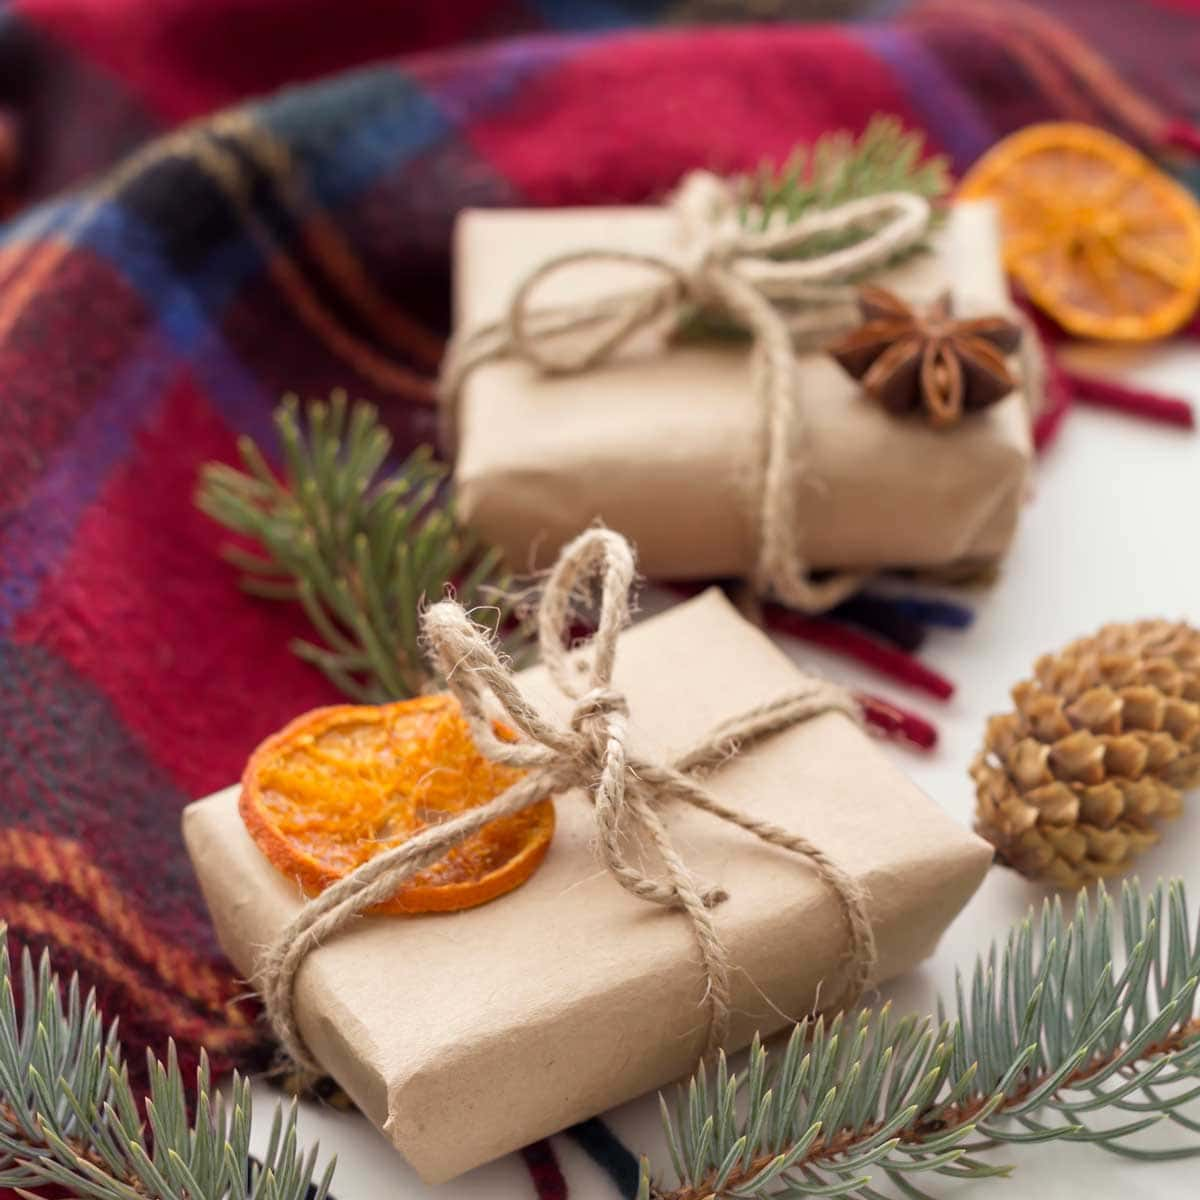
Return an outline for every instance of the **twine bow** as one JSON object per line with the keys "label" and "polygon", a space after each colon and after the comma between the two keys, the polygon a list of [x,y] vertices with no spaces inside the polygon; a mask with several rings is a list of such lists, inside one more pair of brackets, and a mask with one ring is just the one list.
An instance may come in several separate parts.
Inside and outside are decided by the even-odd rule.
{"label": "twine bow", "polygon": [[[687,178],[671,204],[693,253],[687,262],[662,254],[588,247],[554,256],[533,270],[518,287],[503,318],[456,336],[447,353],[440,388],[447,429],[452,437],[458,398],[468,374],[486,362],[514,357],[549,375],[585,372],[607,361],[645,327],[664,320],[676,325],[694,308],[730,322],[750,333],[753,343],[755,392],[762,418],[757,521],[759,544],[754,582],[759,590],[804,611],[823,611],[860,588],[864,574],[840,573],[814,582],[798,548],[797,474],[803,466],[795,355],[798,339],[821,340],[855,323],[854,290],[847,282],[879,269],[926,234],[931,218],[930,204],[916,193],[896,192],[858,199],[758,231],[744,228],[736,219],[728,186],[713,174],[698,171]],[[534,294],[547,280],[574,265],[607,263],[640,266],[660,276],[660,280],[583,303],[533,307]],[[817,238],[861,234],[859,239],[816,256],[790,257]]]}
{"label": "twine bow", "polygon": [[[728,1033],[731,964],[710,910],[727,896],[722,888],[698,881],[674,847],[658,809],[669,800],[685,803],[803,857],[837,896],[849,933],[853,965],[849,988],[856,997],[867,983],[876,960],[874,939],[860,886],[809,839],[724,805],[697,777],[764,737],[829,711],[859,717],[854,702],[841,688],[813,678],[795,692],[727,721],[675,761],[666,764],[635,754],[627,744],[629,708],[612,679],[618,634],[626,622],[635,569],[629,543],[611,531],[592,528],[567,545],[548,578],[538,616],[541,658],[557,688],[574,702],[568,723],[556,725],[527,701],[484,630],[454,601],[437,602],[424,615],[424,633],[483,754],[528,773],[501,795],[374,857],[308,903],[263,958],[259,974],[269,1020],[285,1050],[299,1065],[318,1070],[296,1027],[292,997],[296,974],[306,955],[366,910],[391,896],[400,884],[491,821],[521,811],[549,797],[577,788],[592,795],[600,860],[621,886],[642,900],[682,909],[688,916],[705,971],[709,1050],[720,1046]],[[564,648],[573,594],[592,576],[600,582],[599,624],[582,661]],[[633,845],[653,848],[662,864],[661,876],[652,875],[629,855]],[[510,743],[495,734],[489,701],[523,737]]]}

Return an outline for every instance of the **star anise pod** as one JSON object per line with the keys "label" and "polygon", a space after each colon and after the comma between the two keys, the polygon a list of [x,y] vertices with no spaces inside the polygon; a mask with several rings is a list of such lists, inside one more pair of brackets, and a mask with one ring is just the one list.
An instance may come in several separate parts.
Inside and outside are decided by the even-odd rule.
{"label": "star anise pod", "polygon": [[965,412],[981,409],[1008,395],[1017,384],[1003,357],[1016,349],[1023,334],[1019,325],[999,315],[960,320],[954,319],[948,294],[924,311],[918,311],[887,290],[868,286],[859,290],[859,305],[864,323],[830,347],[829,352],[852,377],[861,380],[866,394],[889,411],[898,414],[922,408],[933,427],[946,428],[956,425]]}

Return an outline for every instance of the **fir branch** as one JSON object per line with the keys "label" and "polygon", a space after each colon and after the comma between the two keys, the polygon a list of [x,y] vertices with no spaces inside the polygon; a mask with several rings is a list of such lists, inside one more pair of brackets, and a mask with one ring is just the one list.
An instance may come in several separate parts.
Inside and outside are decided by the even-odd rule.
{"label": "fir branch", "polygon": [[[281,482],[251,439],[243,436],[238,444],[245,471],[214,462],[203,467],[195,503],[215,521],[256,544],[257,554],[232,545],[223,554],[242,573],[242,588],[260,597],[299,602],[321,641],[296,640],[291,646],[297,655],[319,668],[341,690],[358,702],[375,703],[414,696],[427,688],[431,679],[419,646],[418,609],[425,599],[436,599],[452,586],[467,607],[480,604],[494,609],[498,628],[511,614],[498,551],[488,549],[456,523],[452,504],[443,495],[446,471],[423,446],[392,474],[379,478],[393,443],[372,406],[361,402],[350,408],[340,389],[327,403],[309,403],[302,422],[297,398],[288,396],[275,414],[286,468]],[[516,634],[511,648],[520,649],[521,635]]]}
{"label": "fir branch", "polygon": [[976,963],[969,984],[958,979],[953,1016],[895,1021],[888,1008],[827,1024],[820,1018],[797,1025],[785,1050],[769,1053],[756,1039],[745,1071],[734,1075],[721,1057],[712,1082],[703,1068],[681,1092],[673,1112],[662,1105],[668,1147],[679,1182],[672,1190],[655,1185],[644,1163],[639,1198],[768,1200],[819,1195],[881,1200],[882,1196],[927,1197],[915,1179],[924,1173],[966,1179],[1005,1175],[1010,1171],[979,1156],[1006,1143],[1084,1140],[1113,1153],[1152,1161],[1200,1154],[1200,1142],[1163,1150],[1139,1145],[1134,1136],[1163,1119],[1188,1132],[1200,1132],[1200,1124],[1179,1110],[1200,1095],[1200,1025],[1194,1009],[1200,969],[1200,937],[1190,923],[1182,886],[1177,883],[1144,897],[1136,885],[1124,886],[1118,905],[1101,890],[1093,917],[1086,892],[1068,923],[1058,900],[1012,930],[1000,952],[996,946]]}
{"label": "fir branch", "polygon": [[142,1118],[121,1057],[116,1021],[106,1027],[91,993],[83,1000],[75,974],[63,990],[44,953],[36,970],[27,949],[21,955],[23,1013],[17,1013],[5,927],[0,924],[0,1188],[13,1188],[26,1197],[48,1187],[74,1197],[114,1200],[325,1200],[335,1167],[332,1159],[316,1178],[317,1148],[300,1152],[294,1109],[276,1109],[266,1152],[260,1162],[250,1155],[251,1101],[248,1082],[234,1074],[227,1097],[213,1087],[207,1060],[202,1054],[195,1085],[195,1117],[189,1120],[188,1098],[173,1043],[164,1064],[148,1054],[150,1089]]}
{"label": "fir branch", "polygon": [[[799,146],[779,169],[766,163],[755,173],[733,181],[739,200],[739,219],[744,226],[765,230],[775,222],[793,222],[810,211],[826,209],[858,198],[898,191],[916,193],[935,203],[947,195],[950,188],[949,162],[943,155],[922,159],[924,141],[922,133],[906,130],[895,117],[876,115],[858,138],[844,131],[823,135],[811,147]],[[797,253],[806,257],[823,255],[861,239],[863,231],[845,232],[810,238]]]}
{"label": "fir branch", "polygon": [[[980,1157],[1006,1143],[1084,1140],[1117,1154],[1148,1160],[1179,1158],[1200,1152],[1198,1142],[1159,1150],[1137,1144],[1136,1135],[1161,1120],[1200,1134],[1200,1124],[1182,1109],[1200,1095],[1200,1022],[1196,1015],[1200,944],[1179,883],[1144,894],[1132,883],[1115,903],[1101,891],[1094,913],[1085,893],[1069,923],[1058,900],[1023,921],[976,963],[969,982],[959,981],[952,1015],[894,1020],[889,1009],[800,1024],[783,1050],[770,1053],[756,1039],[743,1072],[733,1074],[722,1057],[712,1079],[702,1069],[664,1115],[668,1147],[680,1182],[670,1191],[654,1183],[643,1163],[640,1200],[781,1200],[816,1195],[881,1200],[886,1195],[920,1199],[928,1195],[914,1180],[924,1174],[966,1179],[1008,1175],[1009,1168]],[[258,1166],[249,1152],[250,1100],[248,1085],[235,1074],[227,1101],[215,1090],[202,1058],[192,1120],[173,1048],[165,1065],[149,1057],[151,1087],[142,1121],[122,1062],[115,1025],[105,1026],[91,995],[82,1001],[76,977],[62,990],[45,954],[36,972],[27,951],[21,958],[23,1014],[17,1012],[5,940],[0,942],[0,1186],[36,1191],[52,1185],[93,1200],[301,1200],[315,1176],[316,1150],[300,1154],[293,1111],[276,1113],[265,1159]],[[315,1184],[318,1200],[326,1195],[333,1163]]]}

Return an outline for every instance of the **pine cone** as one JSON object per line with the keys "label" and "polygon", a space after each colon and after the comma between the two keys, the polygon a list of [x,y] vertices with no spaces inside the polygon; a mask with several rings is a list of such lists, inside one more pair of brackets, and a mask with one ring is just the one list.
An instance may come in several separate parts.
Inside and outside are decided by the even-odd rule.
{"label": "pine cone", "polygon": [[976,830],[996,846],[998,860],[1028,876],[1071,889],[1124,870],[1138,853],[1159,839],[1159,823],[1181,811],[1181,791],[1200,783],[1200,631],[1182,623],[1151,620],[1108,626],[1035,663],[1034,678],[1020,682],[1012,689],[1015,711],[989,719],[984,747],[970,768],[977,790]]}

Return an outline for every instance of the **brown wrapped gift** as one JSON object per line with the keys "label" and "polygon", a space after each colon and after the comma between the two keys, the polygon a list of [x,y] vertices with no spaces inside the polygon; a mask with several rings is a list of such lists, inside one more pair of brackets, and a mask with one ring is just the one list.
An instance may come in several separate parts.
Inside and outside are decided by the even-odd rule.
{"label": "brown wrapped gift", "polygon": [[[300,970],[295,995],[300,1032],[313,1053],[426,1180],[435,1183],[672,1080],[693,1068],[707,1038],[702,976],[689,923],[682,913],[645,903],[624,891],[595,861],[592,807],[581,794],[558,799],[558,827],[546,861],[525,885],[490,904],[454,915],[367,918],[311,953]],[[911,783],[850,719],[832,712],[772,736],[721,768],[707,781],[721,800],[808,836],[865,888],[878,950],[877,980],[888,979],[920,962],[980,882],[991,859],[991,847],[952,821]],[[688,807],[668,806],[664,813],[674,844],[697,875],[727,888],[731,896],[714,913],[734,965],[732,1046],[810,1010],[822,979],[827,1000],[844,976],[847,935],[836,897],[802,860]],[[655,754],[687,747],[720,722],[796,688],[798,669],[716,591],[710,591],[622,634],[614,683],[628,698],[636,744]],[[223,946],[240,972],[250,977],[258,955],[298,913],[304,896],[262,856],[241,824],[235,787],[188,807],[183,831]],[[521,675],[522,690],[552,712],[563,708],[542,672],[536,668]]]}
{"label": "brown wrapped gift", "polygon": [[[460,515],[507,554],[514,569],[549,565],[562,544],[598,518],[637,545],[640,567],[649,577],[681,579],[752,575],[758,554],[757,473],[753,467],[761,451],[762,415],[752,395],[749,344],[727,338],[667,346],[649,339],[617,359],[569,376],[543,376],[527,363],[504,359],[479,366],[467,376],[458,400],[456,483]],[[866,399],[855,382],[822,353],[798,357],[804,469],[797,466],[798,548],[809,566],[873,570],[888,567],[938,568],[989,563],[1003,555],[1014,533],[1032,451],[1026,398],[1019,391],[946,433],[918,419],[896,419]],[[553,256],[586,247],[682,253],[673,217],[666,208],[594,208],[567,210],[469,210],[460,217],[456,241],[456,328],[470,329],[501,317],[519,281]],[[959,204],[931,240],[931,249],[872,279],[913,302],[927,302],[949,289],[962,316],[1009,311],[993,209],[987,204]],[[537,305],[581,302],[646,279],[636,268],[596,262],[558,271],[538,288]]]}

